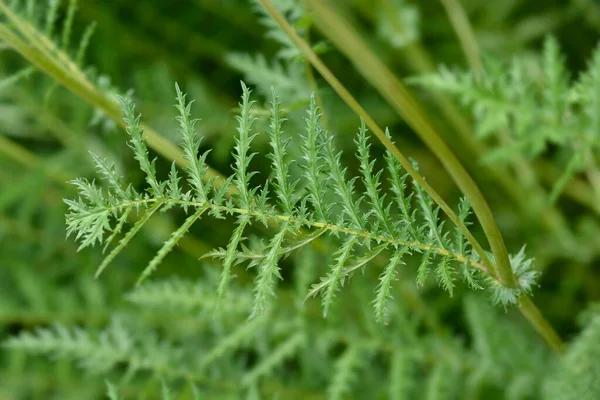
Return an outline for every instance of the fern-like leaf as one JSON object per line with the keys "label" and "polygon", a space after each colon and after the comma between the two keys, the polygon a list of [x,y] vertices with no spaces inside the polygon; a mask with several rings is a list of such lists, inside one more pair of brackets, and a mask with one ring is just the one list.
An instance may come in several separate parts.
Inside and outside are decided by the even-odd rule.
{"label": "fern-like leaf", "polygon": [[[108,255],[99,268],[99,274],[157,210],[178,207],[188,215],[142,272],[138,284],[147,278],[204,212],[219,219],[226,214],[235,216],[236,226],[225,249],[217,249],[205,255],[222,260],[222,269],[217,291],[219,298],[224,298],[233,275],[233,267],[244,262],[256,271],[252,317],[260,315],[268,306],[275,294],[277,279],[281,279],[279,260],[323,235],[335,237],[339,247],[333,254],[326,276],[312,286],[308,296],[321,294],[324,316],[328,313],[338,292],[349,278],[380,255],[390,253],[390,260],[380,276],[373,302],[377,321],[386,320],[386,304],[392,296],[392,284],[405,253],[423,254],[417,275],[417,283],[422,285],[433,268],[439,285],[452,294],[455,286],[456,264],[462,268],[464,279],[474,288],[478,287],[473,270],[487,271],[475,255],[469,253],[467,241],[459,229],[446,230],[432,200],[418,184],[414,184],[415,199],[409,192],[408,178],[390,152],[385,152],[386,170],[377,170],[365,124],[361,122],[356,141],[364,192],[360,192],[356,184],[357,177],[348,179],[348,171],[342,162],[342,154],[333,147],[334,138],[319,126],[319,113],[314,96],[310,102],[301,148],[302,159],[298,161],[305,183],[304,188],[292,181],[287,153],[289,140],[284,133],[284,120],[277,95],[273,91],[267,136],[271,149],[272,178],[260,189],[251,185],[252,175],[251,162],[256,155],[250,148],[258,133],[253,130],[254,119],[249,89],[242,82],[242,96],[233,156],[233,174],[226,179],[224,187],[215,188],[212,181],[205,182],[205,154],[198,156],[200,141],[196,138],[195,120],[191,119],[191,106],[180,89],[176,86],[176,104],[182,148],[187,162],[187,181],[182,183],[176,165],[172,164],[168,179],[157,181],[154,162],[150,162],[140,126],[140,121],[130,100],[122,100],[132,150],[146,176],[147,193],[138,193],[118,177],[112,164],[94,155],[98,173],[106,185],[106,190],[84,179],[73,181],[80,194],[77,200],[66,200],[70,210],[67,216],[68,233],[81,241],[81,247],[114,240],[133,210],[143,210],[143,216]],[[519,289],[508,289],[492,277],[487,278],[495,301],[505,305],[515,303],[519,294],[530,291],[536,276],[522,251],[513,259],[516,274],[522,284]],[[245,244],[245,233],[254,222],[280,227],[270,240]],[[462,199],[458,212],[460,221],[466,226],[470,205]],[[386,171],[393,196],[388,202],[381,186]],[[234,194],[225,200],[229,184],[235,187]],[[270,193],[276,201],[271,204]],[[306,195],[306,201],[297,200]]]}
{"label": "fern-like leaf", "polygon": [[185,171],[188,173],[190,186],[195,189],[195,195],[198,202],[206,202],[208,199],[207,189],[203,180],[206,173],[206,168],[205,164],[208,151],[199,156],[198,154],[201,142],[201,138],[197,140],[195,127],[198,121],[197,119],[191,119],[191,110],[192,102],[186,103],[186,97],[183,93],[178,85],[176,85],[176,91],[177,95],[176,104],[176,108],[179,114],[176,119],[179,124],[182,141],[182,148],[184,152],[184,157],[188,164]]}
{"label": "fern-like leaf", "polygon": [[323,299],[323,315],[326,317],[331,306],[334,298],[340,286],[343,286],[344,280],[344,270],[347,261],[350,257],[356,241],[356,237],[349,237],[334,256],[335,262],[329,274],[324,280],[327,284],[327,285]]}
{"label": "fern-like leaf", "polygon": [[143,139],[143,129],[140,123],[141,115],[135,115],[135,106],[132,100],[129,98],[120,97],[119,100],[123,110],[124,116],[123,120],[125,121],[127,127],[126,131],[130,137],[128,144],[133,151],[135,159],[139,162],[140,168],[146,175],[146,180],[151,189],[151,195],[159,197],[163,197],[163,192],[164,184],[159,184],[156,177],[155,160],[149,161],[147,145]]}
{"label": "fern-like leaf", "polygon": [[95,274],[96,278],[100,276],[104,270],[116,256],[120,253],[139,231],[158,209],[162,206],[162,202],[158,202],[145,213],[133,226],[125,235],[115,247],[105,258],[97,269]]}
{"label": "fern-like leaf", "polygon": [[391,291],[393,282],[397,276],[397,267],[402,264],[402,258],[408,250],[407,248],[401,248],[396,250],[394,254],[385,268],[384,272],[379,276],[379,283],[376,292],[376,296],[373,302],[376,319],[380,322],[386,322],[386,304],[392,297]]}
{"label": "fern-like leaf", "polygon": [[197,211],[186,219],[184,223],[176,230],[171,235],[171,236],[164,244],[147,266],[142,272],[136,284],[139,285],[152,274],[165,257],[181,239],[190,228],[201,216],[205,212],[207,208],[198,208]]}
{"label": "fern-like leaf", "polygon": [[394,237],[395,233],[391,219],[390,209],[391,205],[387,207],[384,204],[384,196],[380,195],[381,176],[384,170],[375,173],[374,168],[375,162],[370,155],[370,145],[368,141],[367,129],[364,120],[361,121],[358,137],[356,141],[358,152],[357,157],[360,162],[360,167],[363,177],[363,182],[374,214],[378,223],[382,225],[385,234],[390,237]]}
{"label": "fern-like leaf", "polygon": [[302,148],[304,161],[303,168],[303,175],[306,181],[306,187],[308,191],[310,200],[316,216],[319,221],[325,222],[329,221],[329,211],[330,207],[325,203],[325,194],[327,190],[327,181],[324,175],[324,165],[320,162],[324,145],[323,133],[319,125],[319,112],[314,95],[310,99],[310,105],[308,111],[308,117],[305,119],[306,123],[306,132],[303,136],[303,144]]}
{"label": "fern-like leaf", "polygon": [[274,286],[275,286],[274,278],[282,279],[278,266],[278,261],[285,237],[288,230],[288,223],[283,223],[279,232],[275,235],[268,246],[268,250],[263,260],[259,265],[259,269],[255,287],[255,301],[253,311],[251,317],[257,316],[266,308],[269,298],[275,296]]}

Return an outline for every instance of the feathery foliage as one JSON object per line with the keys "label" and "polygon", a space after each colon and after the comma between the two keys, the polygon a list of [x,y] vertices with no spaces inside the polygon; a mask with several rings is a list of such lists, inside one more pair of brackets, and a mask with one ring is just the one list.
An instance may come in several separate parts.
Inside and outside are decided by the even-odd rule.
{"label": "feathery foliage", "polygon": [[549,199],[554,203],[568,182],[579,173],[595,168],[592,159],[599,148],[597,116],[597,100],[600,75],[600,48],[596,48],[586,70],[581,73],[577,80],[572,80],[567,68],[565,58],[556,39],[550,36],[545,40],[542,54],[537,58],[514,57],[509,64],[490,58],[486,59],[487,74],[479,79],[473,72],[460,72],[441,67],[437,73],[411,78],[410,82],[455,96],[472,113],[477,136],[483,140],[494,136],[498,143],[485,156],[486,163],[508,163],[521,156],[529,160],[538,158],[552,146],[558,147],[557,157],[564,172],[554,183]]}
{"label": "feathery foliage", "polygon": [[[435,269],[436,281],[452,295],[455,285],[455,276],[461,272],[470,283],[486,269],[470,249],[460,230],[447,232],[430,197],[415,182],[416,208],[406,193],[407,175],[402,173],[400,165],[390,154],[386,155],[388,171],[399,210],[380,191],[384,169],[379,169],[370,153],[371,145],[365,123],[361,125],[355,142],[365,194],[357,193],[358,177],[348,180],[348,171],[342,164],[342,153],[335,149],[334,138],[318,125],[319,112],[314,100],[310,103],[303,149],[305,163],[300,167],[310,196],[299,204],[301,187],[291,180],[287,150],[289,139],[284,136],[284,122],[277,94],[272,93],[270,122],[267,134],[272,151],[267,157],[271,159],[274,178],[260,190],[250,184],[254,173],[251,164],[256,155],[250,148],[258,133],[254,131],[253,102],[250,98],[250,91],[242,82],[242,95],[234,154],[233,174],[228,180],[236,191],[232,198],[224,202],[212,194],[219,190],[204,181],[206,153],[197,156],[199,143],[195,136],[190,106],[177,86],[177,105],[182,147],[189,165],[186,169],[189,190],[181,186],[174,165],[168,181],[159,182],[139,128],[140,121],[130,100],[122,100],[130,146],[146,177],[149,190],[139,193],[129,185],[126,190],[121,187],[120,180],[110,172],[106,192],[93,183],[80,180],[73,181],[81,195],[75,200],[66,200],[70,210],[67,216],[68,232],[80,240],[82,248],[104,240],[105,234],[122,228],[122,215],[141,210],[144,216],[121,241],[126,244],[156,210],[179,207],[190,216],[169,238],[141,274],[138,285],[149,277],[179,240],[206,211],[235,215],[237,224],[225,251],[217,250],[208,254],[224,262],[218,293],[223,296],[233,273],[232,268],[247,260],[256,270],[255,297],[252,317],[260,314],[270,303],[275,294],[276,281],[282,278],[278,264],[280,258],[319,237],[306,229],[340,237],[341,245],[333,255],[330,272],[309,290],[310,297],[322,293],[324,314],[331,308],[337,293],[351,275],[386,249],[394,252],[390,262],[382,274],[373,305],[379,320],[384,320],[387,302],[392,296],[392,285],[405,254],[425,254],[419,270],[419,281],[422,285],[430,269]],[[515,304],[520,293],[530,291],[537,275],[522,251],[512,262],[522,288],[512,289],[504,286],[491,275],[488,280],[496,303]],[[254,222],[278,225],[278,231],[259,253],[244,246],[244,231]],[[468,205],[462,202],[460,214],[464,220],[468,215]],[[276,199],[274,206],[267,200],[270,195]],[[105,170],[106,162],[96,168]],[[370,211],[364,211],[366,202]]]}
{"label": "feathery foliage", "polygon": [[[21,399],[398,399],[599,399],[597,359],[597,277],[593,270],[600,253],[598,146],[599,51],[596,42],[600,9],[593,1],[531,3],[436,0],[327,1],[247,0],[176,2],[88,2],[76,0],[0,0],[0,258],[0,398]],[[234,110],[241,78],[253,88],[242,86],[240,106]],[[413,75],[411,89],[402,85],[403,74]],[[435,64],[466,65],[469,70],[439,67]],[[564,349],[553,328],[567,339]]]}

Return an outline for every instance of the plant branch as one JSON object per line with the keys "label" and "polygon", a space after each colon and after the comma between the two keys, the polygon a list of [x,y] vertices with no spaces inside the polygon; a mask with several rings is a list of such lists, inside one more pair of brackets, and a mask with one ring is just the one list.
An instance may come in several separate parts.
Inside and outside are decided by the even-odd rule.
{"label": "plant branch", "polygon": [[[475,183],[434,129],[416,102],[400,82],[377,58],[352,29],[324,4],[318,1],[307,0],[316,14],[319,26],[330,38],[359,68],[364,75],[377,87],[380,92],[419,135],[426,144],[440,160],[470,202],[485,232],[496,259],[497,271],[485,254],[481,246],[439,195],[424,180],[414,169],[410,163],[329,69],[295,31],[287,21],[273,6],[270,0],[259,0],[263,6],[301,50],[307,58],[344,101],[361,117],[382,143],[398,160],[416,182],[417,181],[463,233],[477,252],[483,254],[482,260],[495,271],[500,282],[509,287],[517,287],[518,283],[513,273],[503,240],[490,209]],[[556,345],[558,336],[526,295],[521,295],[522,302],[528,306],[520,308],[526,317],[555,351],[560,351],[561,346]]]}
{"label": "plant branch", "polygon": [[383,130],[341,83],[329,69],[312,50],[308,44],[301,38],[278,11],[274,8],[269,0],[259,0],[273,18],[279,23],[282,28],[299,47],[306,57],[344,101],[348,104],[349,107],[361,117],[369,128],[383,145],[387,148],[409,174],[427,193],[440,207],[467,238],[481,258],[483,262],[491,271],[495,271],[494,266],[487,256],[483,248],[468,229],[463,224],[455,213],[441,197],[425,180],[415,169],[410,161],[400,151],[388,137]]}
{"label": "plant branch", "polygon": [[500,280],[508,287],[517,287],[517,282],[512,273],[508,256],[503,240],[490,209],[478,188],[462,165],[440,137],[416,101],[404,86],[385,65],[383,65],[371,50],[349,25],[338,16],[327,5],[319,1],[307,0],[315,14],[318,26],[358,68],[361,73],[372,83],[390,104],[407,122],[436,156],[472,205],[474,211],[480,221],[496,260],[497,268],[494,269]]}
{"label": "plant branch", "polygon": [[[384,243],[384,245],[392,245],[410,248],[419,252],[430,252],[440,256],[449,258],[461,263],[466,263],[490,276],[490,272],[487,266],[478,261],[444,248],[416,241],[408,241],[372,233],[366,230],[360,230],[323,222],[300,219],[286,215],[265,213],[255,209],[247,209],[214,204],[210,203],[184,200],[175,200],[167,198],[147,198],[124,201],[114,206],[98,208],[85,214],[87,218],[95,213],[106,213],[110,214],[128,209],[138,209],[143,206],[147,207],[153,204],[176,204],[184,208],[211,209],[217,210],[221,213],[226,214],[248,215],[256,218],[261,221],[267,219],[279,224],[284,222],[332,232],[336,234],[345,234],[369,240],[375,243]],[[251,259],[263,259],[265,254],[244,254],[244,258]],[[306,244],[319,237],[322,233],[318,232],[301,243]],[[282,248],[281,254],[289,253],[299,247],[293,245],[288,248]],[[218,252],[212,252],[207,255],[218,255]]]}

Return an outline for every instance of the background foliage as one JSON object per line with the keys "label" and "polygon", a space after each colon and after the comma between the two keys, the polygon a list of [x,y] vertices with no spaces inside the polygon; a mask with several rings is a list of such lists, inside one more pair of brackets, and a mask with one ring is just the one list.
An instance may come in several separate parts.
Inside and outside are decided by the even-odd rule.
{"label": "background foliage", "polygon": [[[532,298],[566,343],[564,354],[554,354],[514,306],[492,306],[488,292],[469,290],[469,274],[453,276],[451,297],[437,285],[448,286],[439,273],[421,274],[421,254],[406,255],[393,275],[379,281],[393,253],[382,253],[355,273],[324,311],[318,298],[305,296],[327,273],[331,257],[344,257],[339,238],[323,236],[278,262],[275,299],[256,313],[256,269],[233,263],[228,290],[218,297],[224,261],[201,257],[228,244],[238,221],[231,214],[222,219],[204,218],[193,226],[142,285],[136,286],[139,276],[172,233],[185,222],[187,209],[156,213],[96,280],[94,274],[105,258],[100,247],[80,249],[67,235],[65,199],[77,198],[77,188],[66,183],[78,177],[97,182],[104,180],[89,152],[107,160],[132,188],[143,194],[148,180],[129,148],[116,96],[132,97],[142,120],[159,181],[168,181],[172,161],[182,162],[175,144],[179,143],[184,108],[175,109],[175,81],[194,103],[189,111],[202,138],[199,148],[212,170],[228,177],[238,165],[235,151],[242,80],[252,89],[254,128],[259,134],[252,141],[251,188],[277,181],[283,163],[264,157],[274,149],[268,134],[272,92],[277,93],[286,122],[287,158],[299,161],[289,167],[295,203],[306,197],[300,164],[308,107],[321,107],[321,125],[333,136],[346,177],[359,177],[354,183],[357,195],[367,189],[359,210],[375,209],[362,176],[369,164],[356,159],[359,117],[347,107],[258,3],[244,0],[126,1],[0,0],[0,340],[0,399],[188,398],[475,399],[595,399],[600,397],[600,328],[598,263],[600,247],[600,173],[598,161],[600,146],[600,8],[593,0],[551,1],[351,0],[336,3],[336,13],[348,21],[376,55],[411,90],[432,123],[475,180],[490,205],[510,253],[539,273]],[[386,125],[400,150],[418,162],[420,173],[455,210],[462,196],[442,166],[383,96],[369,84],[369,65],[352,64],[316,26],[316,17],[302,1],[272,1],[381,127]],[[275,232],[255,222],[243,234],[249,249],[261,249]],[[370,152],[378,168],[385,167],[386,149],[372,138]],[[391,199],[395,190],[383,176],[380,190]],[[469,227],[479,241],[486,238],[471,217]],[[372,305],[376,292],[389,299],[384,308]],[[133,211],[123,226],[132,227],[140,215]],[[451,221],[440,215],[445,231],[453,233]]]}

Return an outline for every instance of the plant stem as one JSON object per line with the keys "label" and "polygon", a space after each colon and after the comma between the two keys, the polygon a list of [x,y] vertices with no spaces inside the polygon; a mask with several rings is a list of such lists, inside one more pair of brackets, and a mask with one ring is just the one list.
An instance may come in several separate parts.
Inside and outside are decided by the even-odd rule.
{"label": "plant stem", "polygon": [[313,51],[310,47],[295,31],[287,21],[272,5],[269,0],[259,0],[272,17],[279,23],[282,28],[299,47],[309,61],[353,111],[362,118],[378,139],[400,163],[408,173],[429,195],[440,207],[450,219],[461,231],[469,241],[482,260],[495,277],[496,275],[494,266],[489,259],[483,248],[454,212],[441,197],[425,180],[415,169],[412,164],[400,151],[388,137],[383,130],[364,109]]}
{"label": "plant stem", "polygon": [[[568,227],[560,212],[547,202],[548,195],[540,184],[534,170],[528,161],[519,154],[515,153],[512,160],[513,168],[525,188],[536,197],[536,201],[525,202],[527,214],[542,223],[546,229],[556,235],[560,240],[568,242],[571,240]],[[444,6],[451,24],[458,38],[469,65],[477,81],[481,81],[485,76],[486,72],[481,57],[475,34],[466,13],[459,0],[440,0]],[[497,134],[501,144],[508,144],[510,140],[509,132],[507,128],[498,130]]]}
{"label": "plant stem", "polygon": [[[467,238],[484,262],[496,276],[506,282],[512,282],[512,287],[516,287],[516,282],[510,273],[505,279],[500,274],[500,270],[496,272],[494,266],[489,260],[483,248],[459,219],[454,212],[441,197],[424,179],[413,167],[411,162],[406,158],[371,117],[328,68],[312,50],[308,44],[299,36],[283,16],[274,8],[269,0],[260,0],[264,7],[275,20],[279,23],[282,28],[299,47],[306,57],[351,109],[357,113],[380,141],[398,160],[402,166],[410,175],[433,199]],[[353,41],[355,34],[350,36],[345,36],[344,41]],[[321,16],[322,4],[318,4],[317,16]],[[434,142],[442,141],[435,135],[430,135]],[[479,191],[473,182],[470,188]],[[417,125],[422,126],[423,120],[419,119]],[[334,42],[338,42],[339,37],[335,35]],[[441,142],[446,151],[451,151]],[[444,163],[444,158],[437,157]],[[474,202],[469,197],[474,209]],[[506,253],[506,263],[508,263],[508,257]],[[388,83],[393,84],[388,78]],[[477,208],[482,207],[478,203]],[[316,5],[309,1],[312,6]],[[507,265],[510,271],[510,264]],[[454,162],[458,162],[454,157]],[[342,33],[349,34],[347,31]],[[324,12],[332,12],[328,10]],[[471,179],[467,174],[469,180]]]}
{"label": "plant stem", "polygon": [[318,26],[355,65],[359,70],[378,90],[388,102],[407,122],[436,156],[472,205],[473,209],[479,220],[488,240],[497,263],[496,273],[503,284],[509,287],[517,287],[518,283],[513,275],[508,256],[503,240],[491,211],[487,203],[475,183],[456,157],[443,141],[416,101],[404,86],[378,58],[350,26],[329,7],[321,1],[307,0],[315,14]]}
{"label": "plant stem", "polygon": [[564,350],[564,345],[561,339],[541,313],[540,311],[528,295],[521,295],[518,300],[518,303],[520,311],[536,330],[546,341],[553,350],[558,353],[562,353]]}
{"label": "plant stem", "polygon": [[[157,204],[176,204],[183,207],[202,209],[211,209],[218,210],[223,213],[253,216],[259,220],[269,220],[278,225],[285,223],[291,223],[317,229],[322,229],[331,232],[335,235],[344,234],[373,242],[380,243],[384,246],[407,247],[420,253],[430,252],[443,257],[454,260],[461,264],[467,264],[490,276],[490,272],[487,266],[476,260],[444,248],[417,241],[410,241],[372,233],[367,230],[358,230],[331,223],[306,220],[275,213],[267,213],[254,209],[240,208],[195,201],[183,200],[174,201],[167,198],[148,198],[139,200],[127,200],[113,206],[95,211],[113,213],[124,209],[154,206]],[[263,259],[267,256],[262,253],[256,253],[253,258]],[[297,249],[292,246],[285,252],[290,252]],[[320,234],[314,236],[310,240],[317,239]],[[351,272],[348,268],[344,274]]]}
{"label": "plant stem", "polygon": [[[324,4],[314,0],[306,0],[314,11],[321,29],[354,63],[416,132],[442,163],[471,203],[480,221],[495,256],[497,269],[490,262],[481,246],[439,195],[423,179],[404,156],[335,76],[287,21],[273,6],[270,0],[259,0],[261,4],[299,48],[335,91],[365,122],[382,143],[398,160],[416,182],[417,181],[463,233],[482,257],[484,264],[489,265],[494,276],[503,284],[509,287],[519,287],[513,272],[503,240],[490,209],[478,188],[451,151],[440,138],[416,102],[405,88],[395,77],[376,57],[352,29]],[[525,295],[523,303],[530,306],[520,308],[526,317],[555,350],[559,349],[550,339],[558,336],[537,310]]]}

